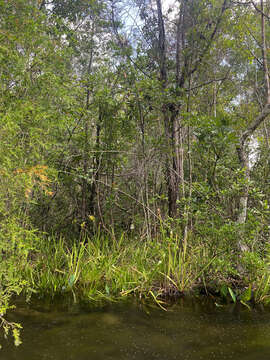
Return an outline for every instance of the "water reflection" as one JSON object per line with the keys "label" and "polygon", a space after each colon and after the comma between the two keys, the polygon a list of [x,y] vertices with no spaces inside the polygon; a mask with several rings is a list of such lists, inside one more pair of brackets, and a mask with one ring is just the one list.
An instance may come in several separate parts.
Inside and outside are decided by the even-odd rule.
{"label": "water reflection", "polygon": [[24,326],[22,337],[23,343],[19,348],[15,348],[10,341],[6,342],[2,338],[3,349],[0,353],[0,359],[7,360],[100,360],[130,359],[141,360],[188,360],[221,359],[270,360],[270,311],[257,309],[252,311],[232,305],[221,308],[217,308],[213,303],[208,301],[203,302],[182,300],[164,312],[158,309],[146,308],[132,304],[123,304],[103,307],[102,309],[91,309],[75,305],[67,307],[59,306],[45,308],[37,304],[29,308],[20,306],[12,316],[12,320],[21,321]]}

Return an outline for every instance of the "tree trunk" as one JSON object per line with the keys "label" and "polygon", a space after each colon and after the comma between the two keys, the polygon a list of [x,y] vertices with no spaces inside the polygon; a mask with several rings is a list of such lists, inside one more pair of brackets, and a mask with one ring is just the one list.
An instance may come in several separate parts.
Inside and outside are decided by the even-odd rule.
{"label": "tree trunk", "polygon": [[240,165],[244,170],[246,183],[244,193],[240,198],[239,202],[239,206],[240,210],[237,221],[240,224],[245,224],[247,215],[248,193],[248,183],[250,178],[249,163],[248,155],[247,150],[247,144],[251,136],[266,118],[270,113],[270,92],[269,77],[267,59],[267,51],[265,35],[265,24],[264,5],[263,0],[261,0],[261,9],[259,9],[254,5],[256,10],[261,13],[261,48],[262,54],[264,75],[265,97],[265,105],[262,111],[246,130],[243,133],[240,139],[238,148],[237,149]]}
{"label": "tree trunk", "polygon": [[[88,155],[89,139],[89,129],[88,118],[86,118],[84,122],[84,141],[83,164],[83,171],[82,192],[81,215],[83,223],[85,220],[86,222],[87,212],[87,201],[88,185],[89,181],[87,178],[88,174],[89,158],[88,160],[89,153]],[[93,44],[91,44],[90,54],[89,59],[87,70],[87,75],[90,75],[92,71],[93,55]],[[88,80],[86,92],[86,100],[85,107],[87,111],[89,109],[90,101],[90,85],[89,80]],[[94,28],[94,24],[91,32],[92,42],[93,40]]]}
{"label": "tree trunk", "polygon": [[[177,121],[178,111],[174,104],[163,103],[162,107],[166,142],[167,147],[166,152],[166,173],[168,197],[168,215],[173,218],[177,216],[177,201],[179,198],[179,183],[180,185],[179,176],[180,162],[178,145],[179,141],[178,134],[179,128]],[[159,54],[160,76],[161,85],[163,90],[165,90],[167,85],[167,66],[166,62],[167,58],[166,49],[166,39],[164,23],[162,11],[161,0],[156,0],[158,15],[159,44]]]}
{"label": "tree trunk", "polygon": [[237,223],[242,224],[246,222],[247,213],[248,195],[249,185],[248,185],[250,178],[250,174],[249,161],[248,154],[245,148],[246,147],[242,145],[237,149],[238,153],[238,156],[241,167],[243,169],[246,183],[244,189],[242,196],[240,197],[239,204],[239,212],[237,220]]}

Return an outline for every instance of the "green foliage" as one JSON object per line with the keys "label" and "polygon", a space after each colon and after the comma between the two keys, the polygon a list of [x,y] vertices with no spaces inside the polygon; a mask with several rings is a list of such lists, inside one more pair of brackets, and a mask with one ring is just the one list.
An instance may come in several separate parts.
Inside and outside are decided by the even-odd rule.
{"label": "green foliage", "polygon": [[[13,334],[16,345],[20,342],[18,325],[7,321],[5,315],[15,294],[36,292],[38,296],[72,294],[75,300],[114,300],[134,294],[142,298],[150,298],[163,308],[164,297],[197,289],[214,292],[229,301],[240,301],[248,308],[252,302],[269,302],[269,251],[268,246],[270,213],[269,162],[269,127],[266,120],[261,128],[249,128],[265,104],[264,70],[261,47],[261,15],[249,4],[242,6],[228,2],[225,10],[222,0],[205,1],[201,0],[179,1],[180,12],[169,12],[158,21],[156,11],[140,2],[140,28],[130,34],[120,20],[125,11],[125,4],[94,0],[88,1],[53,0],[48,8],[44,2],[34,0],[0,0],[0,254],[0,316],[4,332]],[[239,224],[240,205],[244,196],[248,197],[246,222]],[[248,174],[239,153],[240,146],[253,163]],[[164,50],[161,45],[162,35],[166,44]],[[163,32],[160,20],[165,22]]]}
{"label": "green foliage", "polygon": [[27,268],[25,275],[27,279],[31,281],[31,285],[38,294],[49,295],[53,297],[58,294],[73,293],[74,298],[88,299],[94,301],[124,297],[130,294],[137,294],[141,297],[151,293],[158,297],[173,293],[178,293],[192,289],[197,283],[200,276],[207,272],[211,262],[206,259],[200,249],[188,248],[180,250],[178,238],[155,240],[140,245],[133,241],[127,239],[123,236],[117,241],[112,241],[107,237],[97,236],[81,244],[74,243],[71,247],[71,251],[64,241],[50,238],[45,242],[41,241],[32,266]]}
{"label": "green foliage", "polygon": [[25,269],[28,265],[28,261],[29,255],[36,245],[37,237],[35,231],[25,228],[26,218],[17,218],[13,217],[1,223],[0,246],[0,260],[1,264],[0,271],[0,321],[6,338],[10,332],[14,339],[14,343],[17,347],[21,343],[20,334],[21,325],[13,322],[9,322],[5,317],[7,311],[13,309],[13,306],[9,304],[13,296],[18,295],[23,291],[27,294],[31,294],[31,288],[28,281],[23,275]]}
{"label": "green foliage", "polygon": [[236,298],[235,294],[231,288],[229,287],[228,286],[228,290],[231,297],[234,303],[236,302]]}

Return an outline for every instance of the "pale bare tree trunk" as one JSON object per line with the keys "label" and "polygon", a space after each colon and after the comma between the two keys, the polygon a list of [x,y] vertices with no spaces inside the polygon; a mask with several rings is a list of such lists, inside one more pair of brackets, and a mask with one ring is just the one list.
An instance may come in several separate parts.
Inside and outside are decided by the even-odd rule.
{"label": "pale bare tree trunk", "polygon": [[240,139],[239,145],[237,149],[239,161],[242,169],[244,169],[246,184],[243,195],[240,197],[239,206],[240,209],[237,221],[240,224],[245,224],[247,216],[248,194],[248,185],[250,177],[249,161],[248,156],[248,151],[247,147],[250,137],[266,118],[270,113],[270,91],[269,78],[267,58],[267,51],[265,35],[265,22],[264,5],[263,0],[261,0],[261,9],[259,9],[254,5],[256,10],[261,13],[261,47],[263,63],[264,76],[265,98],[265,105],[262,111],[246,130],[243,133]]}
{"label": "pale bare tree trunk", "polygon": [[214,82],[213,91],[213,113],[215,119],[217,115],[217,90],[216,81]]}
{"label": "pale bare tree trunk", "polygon": [[[248,195],[249,186],[248,185],[250,178],[250,173],[249,160],[247,152],[244,146],[240,147],[242,148],[238,148],[238,155],[241,166],[244,170],[244,174],[246,183],[245,186],[243,194],[240,198],[239,203],[239,212],[237,220],[237,223],[242,224],[246,222],[247,213]],[[240,248],[242,247],[240,243]]]}

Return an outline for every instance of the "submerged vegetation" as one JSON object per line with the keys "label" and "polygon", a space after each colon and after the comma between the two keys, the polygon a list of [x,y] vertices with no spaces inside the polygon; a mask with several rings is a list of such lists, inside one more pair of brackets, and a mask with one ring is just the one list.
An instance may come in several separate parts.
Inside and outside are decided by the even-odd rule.
{"label": "submerged vegetation", "polygon": [[268,72],[269,4],[262,0],[258,2],[222,0],[180,0],[170,6],[159,0],[134,0],[129,1],[85,0],[68,1],[56,0],[0,0],[0,321],[6,334],[13,332],[16,345],[20,343],[18,324],[8,322],[5,314],[12,306],[12,297],[23,293],[28,300],[33,296],[43,297],[72,294],[74,301],[114,301],[133,295],[145,301],[153,301],[163,308],[167,299],[190,293],[213,296],[218,306],[227,301],[239,301],[245,306],[260,302],[267,304],[270,300],[270,228],[269,139],[270,89]]}

